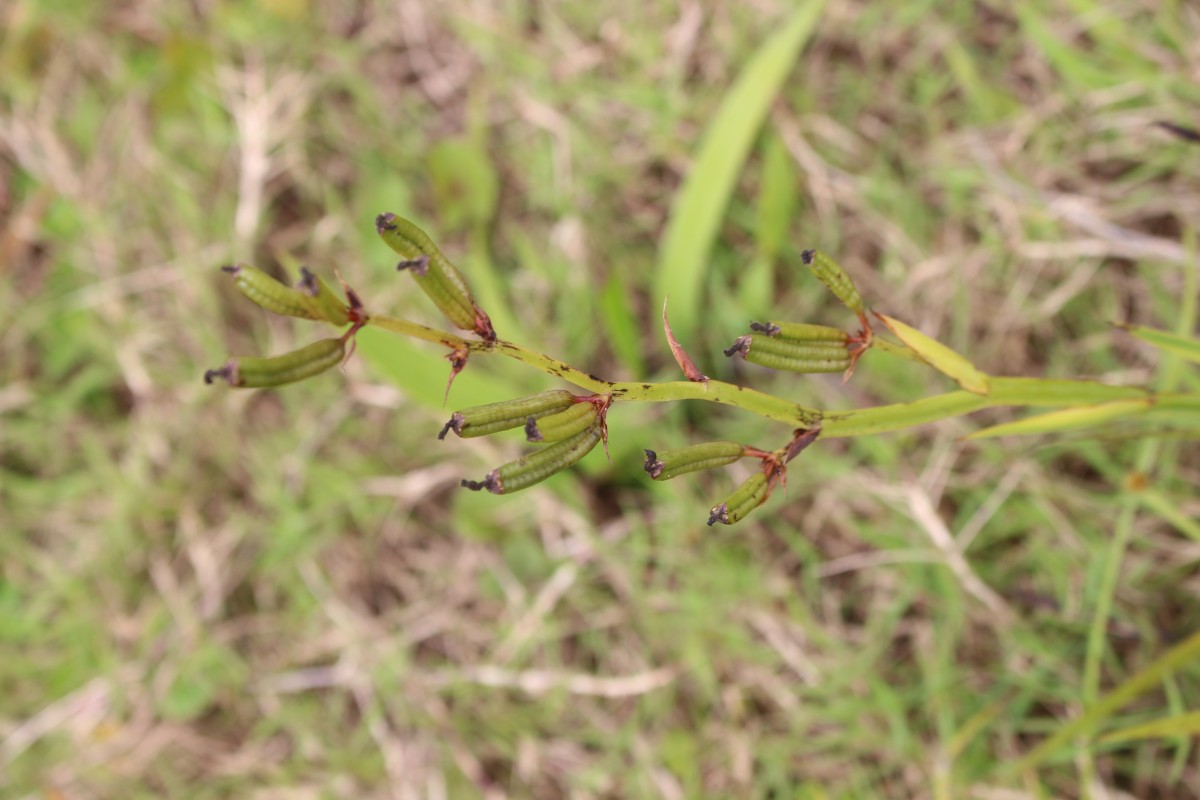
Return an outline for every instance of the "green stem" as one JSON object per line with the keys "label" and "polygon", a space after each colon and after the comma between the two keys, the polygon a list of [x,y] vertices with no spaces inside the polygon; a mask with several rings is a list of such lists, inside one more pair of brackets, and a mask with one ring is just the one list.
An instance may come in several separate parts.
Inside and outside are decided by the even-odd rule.
{"label": "green stem", "polygon": [[[803,428],[822,427],[822,438],[842,438],[894,431],[967,414],[984,408],[1002,406],[1038,406],[1061,407],[1084,406],[1124,399],[1149,399],[1162,409],[1200,410],[1200,398],[1190,394],[1153,394],[1141,388],[1114,386],[1088,381],[989,376],[987,396],[965,391],[954,391],[909,402],[843,411],[816,410],[757,390],[721,381],[613,382],[579,369],[565,362],[505,340],[491,342],[466,340],[458,336],[388,316],[371,316],[369,323],[390,331],[485,356],[497,355],[508,357],[596,394],[611,394],[617,401],[658,402],[697,400],[737,407],[759,416]],[[908,349],[892,345],[896,351]]]}

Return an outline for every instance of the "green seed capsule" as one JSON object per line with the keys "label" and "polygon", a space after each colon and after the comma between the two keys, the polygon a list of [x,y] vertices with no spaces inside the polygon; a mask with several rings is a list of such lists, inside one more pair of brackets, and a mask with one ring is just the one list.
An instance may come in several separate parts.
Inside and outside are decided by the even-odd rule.
{"label": "green seed capsule", "polygon": [[836,359],[848,356],[848,350],[844,344],[833,342],[803,343],[787,339],[779,339],[761,335],[747,337],[746,348],[747,355],[756,351],[774,354],[791,358]]}
{"label": "green seed capsule", "polygon": [[302,277],[297,289],[309,298],[309,302],[320,318],[338,326],[347,324],[349,320],[348,308],[346,303],[340,299],[324,280],[302,267],[301,272]]}
{"label": "green seed capsule", "polygon": [[727,441],[718,441],[695,445],[683,448],[658,452],[645,449],[646,459],[643,467],[653,480],[668,480],[686,473],[727,465],[743,457],[746,448],[737,442]]}
{"label": "green seed capsule", "polygon": [[287,286],[261,270],[247,265],[224,266],[222,270],[235,276],[235,283],[240,292],[253,302],[267,310],[280,315],[309,319],[320,319],[311,298],[297,290]]}
{"label": "green seed capsule", "polygon": [[817,278],[846,306],[860,316],[865,316],[865,306],[850,277],[839,264],[823,253],[810,249],[802,252],[801,257],[804,264],[808,266]]}
{"label": "green seed capsule", "polygon": [[842,372],[849,368],[852,359],[847,353],[839,357],[822,358],[806,357],[797,358],[757,349],[744,354],[746,361],[777,370],[787,371],[804,374],[821,373],[835,373]]}
{"label": "green seed capsule", "polygon": [[397,268],[410,270],[418,285],[453,324],[462,329],[474,331],[486,340],[495,341],[496,335],[489,318],[477,305],[461,273],[443,254],[426,233],[410,221],[390,213],[377,215],[376,222],[377,232],[386,244],[404,259]]}
{"label": "green seed capsule", "polygon": [[454,413],[437,437],[442,440],[451,429],[462,438],[476,437],[524,426],[530,417],[539,418],[562,410],[576,403],[576,395],[567,390],[548,391],[517,399],[468,408]]}
{"label": "green seed capsule", "polygon": [[772,321],[765,323],[753,322],[750,327],[753,331],[772,337],[806,343],[830,342],[845,343],[849,341],[850,335],[842,330],[826,326],[802,323]]}
{"label": "green seed capsule", "polygon": [[711,526],[718,522],[728,525],[735,524],[764,502],[769,493],[769,483],[764,473],[757,472],[736,488],[725,502],[711,509],[708,525]]}
{"label": "green seed capsule", "polygon": [[217,378],[222,378],[232,386],[240,388],[257,388],[277,386],[302,380],[319,374],[339,364],[345,355],[345,343],[340,337],[318,341],[290,353],[272,357],[239,357],[231,359],[220,368],[207,371],[204,376],[205,382],[210,384]]}
{"label": "green seed capsule", "polygon": [[595,421],[599,413],[595,404],[585,401],[578,402],[562,411],[542,417],[540,420],[532,416],[528,417],[525,426],[526,439],[531,442],[554,442],[569,438],[591,426]]}
{"label": "green seed capsule", "polygon": [[517,460],[504,465],[490,472],[483,481],[462,480],[462,486],[475,491],[485,489],[494,494],[509,494],[534,485],[562,470],[575,464],[596,446],[602,435],[602,427],[597,419],[591,426],[569,438],[549,445]]}

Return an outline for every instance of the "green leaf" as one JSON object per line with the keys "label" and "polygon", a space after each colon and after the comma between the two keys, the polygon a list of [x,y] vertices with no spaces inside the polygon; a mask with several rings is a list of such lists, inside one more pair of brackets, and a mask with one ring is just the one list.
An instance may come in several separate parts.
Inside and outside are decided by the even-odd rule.
{"label": "green leaf", "polygon": [[984,395],[988,394],[988,376],[979,370],[967,359],[936,340],[899,321],[878,313],[876,315],[898,339],[914,351],[928,364],[954,380],[964,389],[977,394]]}
{"label": "green leaf", "polygon": [[1191,362],[1200,363],[1200,340],[1149,327],[1132,325],[1121,325],[1121,327],[1135,337],[1155,347],[1172,353]]}
{"label": "green leaf", "polygon": [[966,439],[978,439],[1012,435],[1028,435],[1066,431],[1089,427],[1119,419],[1137,416],[1146,412],[1152,405],[1151,400],[1124,400],[1096,405],[1065,409],[1036,415],[1017,421],[992,426],[972,433]]}
{"label": "green leaf", "polygon": [[1103,744],[1120,743],[1151,738],[1169,738],[1200,735],[1200,711],[1193,711],[1131,726],[1108,733],[1098,741]]}
{"label": "green leaf", "polygon": [[676,198],[664,238],[654,285],[655,298],[670,296],[674,299],[673,325],[682,340],[689,341],[703,312],[701,294],[709,255],[732,191],[771,103],[820,17],[827,0],[805,0],[779,31],[760,48],[727,93],[705,135],[699,151]]}

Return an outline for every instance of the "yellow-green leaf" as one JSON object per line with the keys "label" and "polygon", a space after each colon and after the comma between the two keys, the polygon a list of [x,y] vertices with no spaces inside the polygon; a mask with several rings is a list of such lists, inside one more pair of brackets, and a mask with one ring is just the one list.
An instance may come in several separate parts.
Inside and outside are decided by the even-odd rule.
{"label": "yellow-green leaf", "polygon": [[988,394],[988,376],[977,368],[968,360],[945,345],[904,323],[881,314],[875,315],[906,345],[914,351],[927,363],[952,379],[964,389],[977,394],[984,395]]}
{"label": "yellow-green leaf", "polygon": [[1103,744],[1123,742],[1154,738],[1169,738],[1200,735],[1200,710],[1163,718],[1117,730],[1104,735],[1099,741]]}
{"label": "yellow-green leaf", "polygon": [[1200,363],[1200,340],[1153,328],[1131,325],[1122,325],[1124,329],[1137,338],[1156,347],[1174,354],[1191,362]]}
{"label": "yellow-green leaf", "polygon": [[1126,400],[1061,410],[1036,415],[1012,422],[992,426],[968,435],[968,439],[992,438],[1009,435],[1030,435],[1066,431],[1095,426],[1102,423],[1144,414],[1152,405],[1149,400]]}

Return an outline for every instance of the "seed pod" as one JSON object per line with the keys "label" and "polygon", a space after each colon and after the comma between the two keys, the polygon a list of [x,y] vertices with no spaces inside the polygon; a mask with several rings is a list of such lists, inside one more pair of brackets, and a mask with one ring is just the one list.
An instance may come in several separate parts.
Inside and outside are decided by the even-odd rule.
{"label": "seed pod", "polygon": [[310,303],[320,318],[338,326],[347,324],[349,320],[348,305],[340,299],[324,280],[314,274],[303,266],[300,270],[302,277],[297,287],[300,292],[309,298]]}
{"label": "seed pod", "polygon": [[257,388],[277,386],[302,380],[319,374],[339,364],[345,355],[345,342],[340,338],[332,338],[318,341],[292,352],[272,357],[238,357],[231,359],[218,369],[208,370],[204,377],[206,383],[211,384],[217,377],[226,380],[231,386],[241,388]]}
{"label": "seed pod", "polygon": [[832,342],[844,344],[849,341],[850,335],[842,330],[826,326],[802,323],[772,321],[765,323],[752,322],[750,326],[751,330],[772,337],[806,343]]}
{"label": "seed pod", "polygon": [[554,442],[569,438],[584,430],[594,423],[599,414],[597,406],[590,401],[578,402],[564,410],[545,416],[539,420],[533,416],[529,416],[525,424],[526,439],[531,442]]}
{"label": "seed pod", "polygon": [[861,317],[865,317],[865,306],[850,277],[839,264],[823,253],[810,249],[802,252],[801,257],[803,262],[826,287],[845,305]]}
{"label": "seed pod", "polygon": [[494,494],[510,494],[538,483],[581,460],[601,440],[602,428],[597,419],[591,426],[569,438],[549,445],[530,454],[493,470],[481,481],[462,480],[461,485],[474,491],[485,489]]}
{"label": "seed pod", "polygon": [[727,441],[718,441],[695,445],[683,448],[658,452],[645,449],[646,459],[643,467],[653,480],[668,480],[686,473],[727,465],[743,457],[746,448],[737,442]]}
{"label": "seed pod", "polygon": [[760,336],[745,335],[737,338],[731,347],[724,351],[726,356],[740,355],[749,362],[776,369],[802,373],[826,373],[841,372],[849,367],[852,357],[845,346],[834,342],[811,344],[804,344],[789,340]]}
{"label": "seed pod", "polygon": [[452,430],[462,438],[476,437],[523,426],[530,417],[537,418],[563,410],[576,402],[576,395],[567,390],[558,389],[512,400],[473,407],[454,413],[439,434],[438,439],[444,439],[447,433]]}
{"label": "seed pod", "polygon": [[221,269],[234,276],[236,285],[243,295],[266,310],[282,315],[308,319],[321,319],[310,297],[297,290],[287,286],[261,270],[247,265],[230,265]]}
{"label": "seed pod", "polygon": [[462,329],[474,331],[487,341],[495,341],[496,335],[489,318],[477,305],[461,273],[443,254],[426,233],[409,221],[390,213],[377,215],[376,228],[383,241],[404,259],[396,268],[410,270],[418,285],[453,324]]}
{"label": "seed pod", "polygon": [[770,484],[764,472],[757,472],[747,480],[738,486],[726,501],[711,510],[707,525],[711,526],[718,522],[728,525],[735,524],[764,502],[769,493]]}

